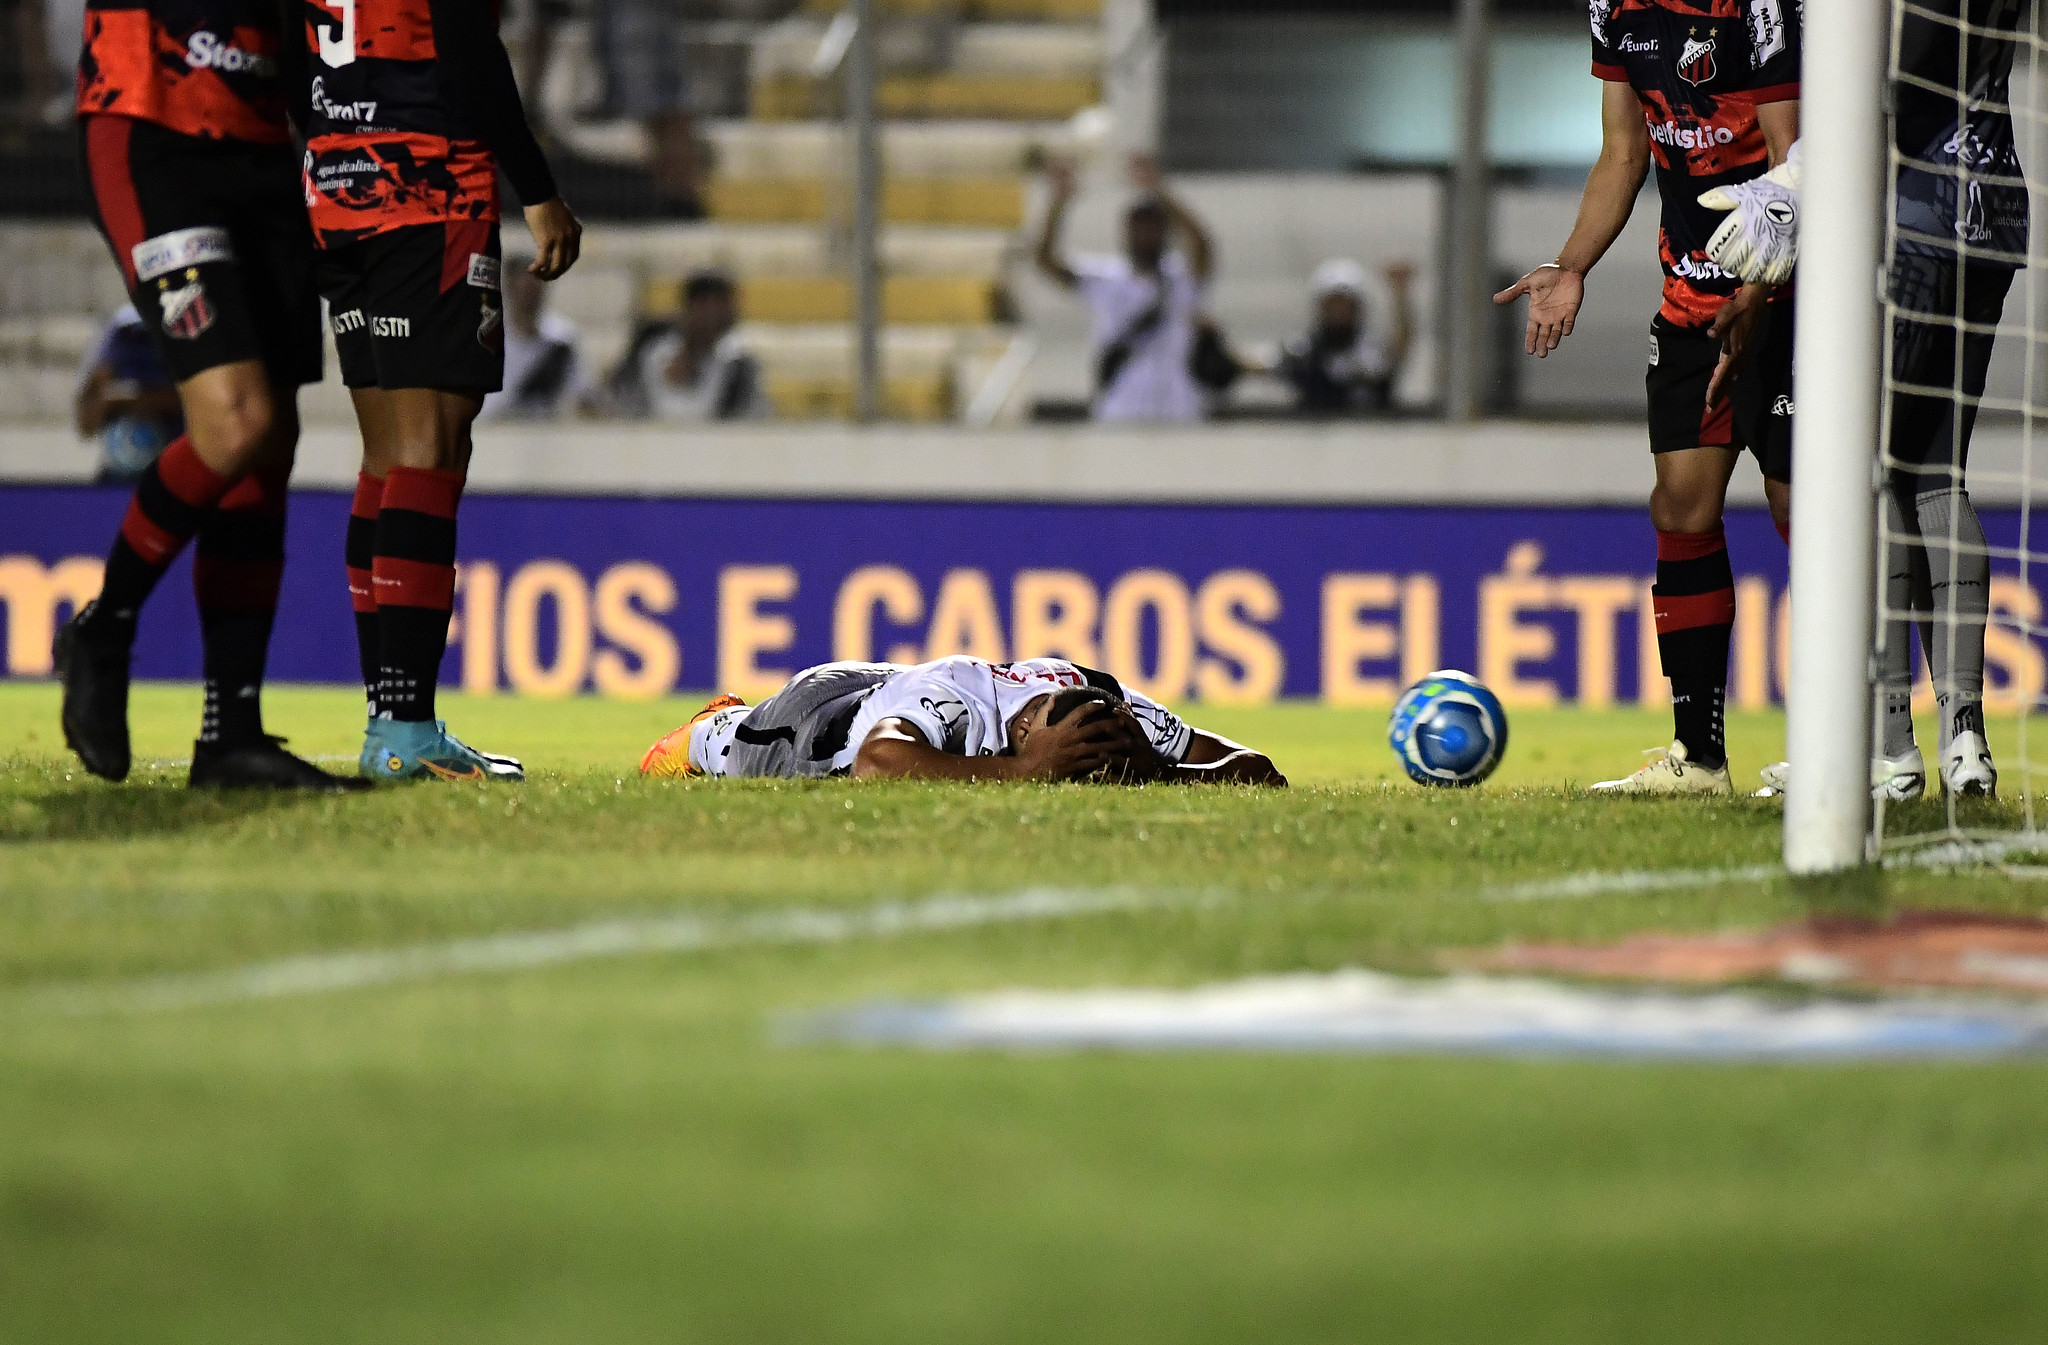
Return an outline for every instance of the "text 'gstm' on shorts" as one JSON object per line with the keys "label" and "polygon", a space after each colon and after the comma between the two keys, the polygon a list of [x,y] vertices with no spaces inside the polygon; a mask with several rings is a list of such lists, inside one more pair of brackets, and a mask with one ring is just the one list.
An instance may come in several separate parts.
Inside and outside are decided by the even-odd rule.
{"label": "text 'gstm' on shorts", "polygon": [[1710,410],[1706,404],[1706,392],[1721,355],[1721,344],[1702,330],[1680,328],[1659,317],[1652,324],[1646,386],[1652,452],[1658,454],[1703,446],[1753,451],[1767,480],[1791,481],[1792,431],[1795,409],[1792,378],[1795,311],[1789,293],[1766,307],[1753,335],[1749,357],[1726,397]]}
{"label": "text 'gstm' on shorts", "polygon": [[504,351],[499,230],[496,221],[454,220],[395,228],[320,252],[319,276],[346,386],[353,388],[428,388],[481,394],[500,390],[503,381]]}
{"label": "text 'gstm' on shorts", "polygon": [[274,385],[291,387],[321,381],[323,357],[313,238],[303,199],[297,154],[291,147],[187,136],[148,121],[120,115],[88,115],[79,120],[80,151],[95,220],[122,270],[130,296],[172,379],[180,382],[220,365],[260,359]]}

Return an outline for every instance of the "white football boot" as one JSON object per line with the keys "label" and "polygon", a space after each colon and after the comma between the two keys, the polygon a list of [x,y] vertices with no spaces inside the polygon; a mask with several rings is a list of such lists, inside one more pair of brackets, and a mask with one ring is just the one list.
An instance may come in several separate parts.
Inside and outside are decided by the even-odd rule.
{"label": "white football boot", "polygon": [[[1871,769],[1872,799],[1895,803],[1915,800],[1924,794],[1926,782],[1925,763],[1916,744],[1898,758],[1873,758]],[[1781,761],[1766,767],[1760,772],[1763,786],[1752,797],[1763,798],[1783,797],[1786,792],[1789,772],[1789,763]]]}
{"label": "white football boot", "polygon": [[1967,731],[1955,734],[1943,755],[1941,770],[1944,787],[1952,796],[1996,798],[1997,775],[1987,743],[1981,734]]}
{"label": "white football boot", "polygon": [[1710,795],[1732,796],[1734,792],[1726,765],[1711,770],[1690,761],[1683,743],[1675,740],[1667,749],[1653,749],[1654,759],[1626,778],[1596,783],[1590,787],[1593,792],[1657,796]]}

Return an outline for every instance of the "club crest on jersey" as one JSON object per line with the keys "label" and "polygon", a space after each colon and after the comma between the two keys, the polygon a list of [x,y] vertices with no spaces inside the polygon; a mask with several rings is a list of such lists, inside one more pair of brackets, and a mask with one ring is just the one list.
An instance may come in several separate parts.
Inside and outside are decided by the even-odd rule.
{"label": "club crest on jersey", "polygon": [[1717,44],[1717,30],[1711,29],[1706,39],[1699,39],[1695,30],[1682,45],[1676,68],[1679,77],[1695,87],[1712,81],[1716,74],[1715,51]]}
{"label": "club crest on jersey", "polygon": [[162,329],[168,337],[184,340],[196,339],[210,329],[216,318],[216,311],[210,302],[195,267],[185,271],[186,284],[176,289],[170,288],[169,279],[158,280]]}

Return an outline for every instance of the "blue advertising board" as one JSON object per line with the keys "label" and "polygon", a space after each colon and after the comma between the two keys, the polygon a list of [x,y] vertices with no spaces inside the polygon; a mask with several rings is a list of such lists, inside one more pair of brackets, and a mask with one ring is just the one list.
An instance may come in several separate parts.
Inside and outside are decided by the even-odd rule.
{"label": "blue advertising board", "polygon": [[[1383,705],[1408,681],[1437,666],[1463,666],[1487,680],[1509,705],[1658,703],[1666,697],[1646,616],[1655,538],[1640,508],[1215,506],[587,498],[475,494],[462,506],[457,613],[443,681],[484,692],[634,696],[716,687],[758,697],[798,668],[835,658],[920,659],[961,652],[999,659],[1052,654],[1103,668],[1160,699],[1255,704],[1283,696]],[[100,554],[126,507],[123,491],[84,487],[0,487],[0,589],[8,676],[47,675],[52,624],[98,589]],[[341,556],[348,497],[310,490],[294,496],[283,604],[270,666],[273,680],[350,683],[358,668]],[[1727,531],[1739,589],[1730,700],[1754,708],[1781,698],[1787,632],[1786,551],[1762,510],[1731,512]],[[2042,616],[2040,593],[2007,565],[1995,578],[1988,656],[1993,706],[2033,702],[2044,684],[2044,652],[2020,630]],[[193,679],[201,668],[197,626],[184,560],[145,612],[135,671],[142,678]],[[2018,542],[2018,511],[1987,510],[1983,520],[1995,546]]]}

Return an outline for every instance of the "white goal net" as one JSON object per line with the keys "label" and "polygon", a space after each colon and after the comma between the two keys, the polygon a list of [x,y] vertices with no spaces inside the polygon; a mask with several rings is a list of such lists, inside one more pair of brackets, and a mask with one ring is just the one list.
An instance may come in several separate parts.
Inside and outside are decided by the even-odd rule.
{"label": "white goal net", "polygon": [[[1886,854],[1995,858],[2048,849],[2037,815],[2041,707],[2048,680],[2048,544],[2031,503],[2041,463],[2040,425],[2048,410],[2048,321],[2041,188],[2048,180],[2048,91],[2037,0],[1892,0],[1889,76],[1883,404],[1879,430],[1878,541],[1874,727],[1875,834]],[[1926,795],[1913,800],[1916,752]]]}

